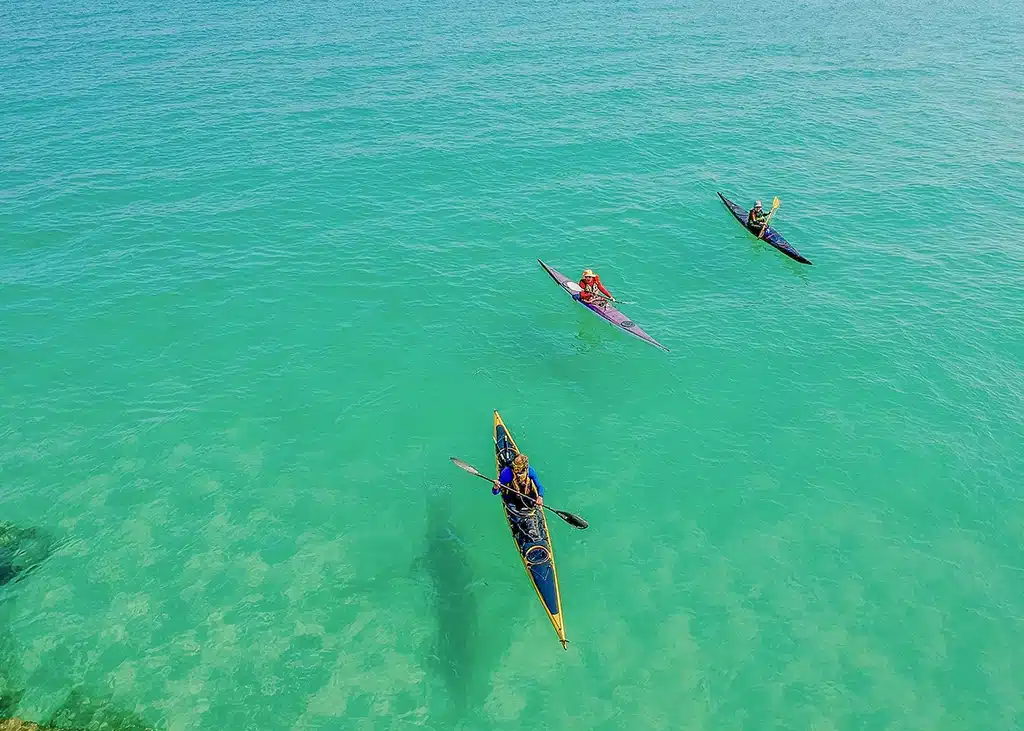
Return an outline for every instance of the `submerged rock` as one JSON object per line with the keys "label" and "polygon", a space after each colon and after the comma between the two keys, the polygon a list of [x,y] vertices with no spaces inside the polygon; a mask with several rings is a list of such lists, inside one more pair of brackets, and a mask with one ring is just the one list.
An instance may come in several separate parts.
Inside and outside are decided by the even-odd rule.
{"label": "submerged rock", "polygon": [[109,695],[103,692],[95,693],[81,685],[72,688],[61,705],[46,718],[38,721],[28,721],[17,717],[20,702],[26,691],[17,662],[19,653],[10,632],[0,629],[0,731],[153,731],[153,727],[138,715],[126,709]]}
{"label": "submerged rock", "polygon": [[62,705],[52,716],[43,728],[48,730],[77,731],[152,731],[145,721],[134,714],[123,710],[110,700],[88,697],[76,690],[72,690],[68,697]]}
{"label": "submerged rock", "polygon": [[[8,682],[5,677],[0,677],[0,720],[6,719],[12,716],[17,707],[23,693],[22,691],[14,691],[8,687]],[[0,673],[4,672],[0,669]]]}
{"label": "submerged rock", "polygon": [[38,567],[52,552],[54,543],[51,537],[36,528],[20,528],[9,522],[0,522],[0,586],[13,582],[23,577]]}
{"label": "submerged rock", "polygon": [[141,718],[120,709],[108,702],[92,700],[73,690],[62,706],[43,725],[13,717],[5,717],[4,709],[0,709],[0,731],[154,731]]}

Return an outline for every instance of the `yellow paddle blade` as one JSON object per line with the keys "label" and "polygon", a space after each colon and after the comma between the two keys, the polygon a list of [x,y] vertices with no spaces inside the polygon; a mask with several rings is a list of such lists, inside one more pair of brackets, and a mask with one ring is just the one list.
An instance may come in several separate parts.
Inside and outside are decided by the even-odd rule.
{"label": "yellow paddle blade", "polygon": [[781,202],[779,198],[774,196],[773,201],[772,208],[775,209],[779,207]]}

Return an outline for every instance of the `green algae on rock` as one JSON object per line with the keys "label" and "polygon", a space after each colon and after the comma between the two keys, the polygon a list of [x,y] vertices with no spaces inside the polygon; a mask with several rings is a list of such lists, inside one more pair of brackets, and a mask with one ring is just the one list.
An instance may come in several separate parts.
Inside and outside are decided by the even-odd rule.
{"label": "green algae on rock", "polygon": [[112,701],[88,696],[74,688],[65,701],[51,716],[44,728],[49,729],[69,731],[130,731],[152,731],[154,730],[136,715],[124,710]]}

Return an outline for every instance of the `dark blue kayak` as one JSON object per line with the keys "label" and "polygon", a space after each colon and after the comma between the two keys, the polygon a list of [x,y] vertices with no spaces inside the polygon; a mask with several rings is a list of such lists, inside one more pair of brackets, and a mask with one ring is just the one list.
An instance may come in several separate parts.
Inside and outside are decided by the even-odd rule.
{"label": "dark blue kayak", "polygon": [[[562,613],[559,586],[553,550],[544,510],[533,506],[526,507],[512,495],[502,491],[502,498],[508,523],[526,571],[564,649],[568,649]],[[495,409],[494,414],[494,436],[496,467],[496,476],[499,480],[503,467],[511,467],[512,461],[520,452],[511,434]]]}
{"label": "dark blue kayak", "polygon": [[[760,238],[791,258],[803,264],[811,265],[812,262],[799,253],[785,238],[769,225]],[[727,198],[719,192],[718,194],[722,201],[738,221],[750,232],[756,236],[760,233],[761,226],[749,227],[746,224],[748,212]]]}

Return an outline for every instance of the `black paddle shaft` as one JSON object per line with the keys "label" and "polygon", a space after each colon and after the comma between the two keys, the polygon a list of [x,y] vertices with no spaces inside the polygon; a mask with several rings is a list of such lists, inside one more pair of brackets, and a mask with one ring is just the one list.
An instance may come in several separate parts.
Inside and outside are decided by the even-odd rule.
{"label": "black paddle shaft", "polygon": [[[450,460],[461,469],[477,476],[512,493],[531,501],[534,505],[538,505],[537,501],[533,498],[509,487],[502,486],[497,480],[491,479],[484,475],[467,463],[455,457],[451,457]],[[539,507],[549,510],[557,515],[566,522],[574,527],[582,530],[588,527],[589,523],[581,517],[571,513],[552,508],[540,502]]]}

